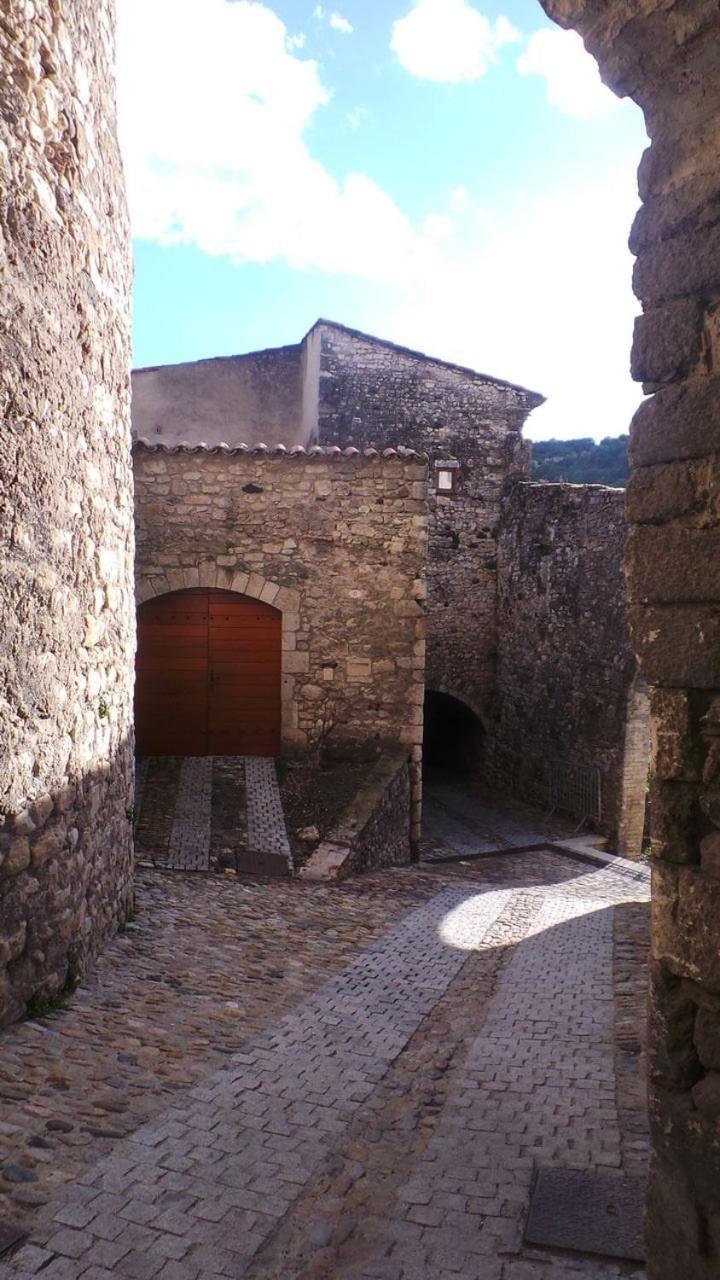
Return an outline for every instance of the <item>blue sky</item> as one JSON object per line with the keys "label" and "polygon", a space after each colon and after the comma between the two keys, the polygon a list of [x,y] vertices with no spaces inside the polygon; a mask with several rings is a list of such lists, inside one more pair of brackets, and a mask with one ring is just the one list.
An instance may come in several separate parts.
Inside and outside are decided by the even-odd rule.
{"label": "blue sky", "polygon": [[611,96],[576,36],[550,25],[536,0],[473,3],[461,0],[344,0],[336,6],[291,0],[120,0],[119,79],[120,120],[135,240],[135,364],[176,362],[295,342],[320,315],[541,390],[549,400],[531,419],[530,436],[614,435],[624,431],[641,392],[629,379],[628,356],[634,314],[627,235],[637,201],[635,173],[646,139],[640,110]]}

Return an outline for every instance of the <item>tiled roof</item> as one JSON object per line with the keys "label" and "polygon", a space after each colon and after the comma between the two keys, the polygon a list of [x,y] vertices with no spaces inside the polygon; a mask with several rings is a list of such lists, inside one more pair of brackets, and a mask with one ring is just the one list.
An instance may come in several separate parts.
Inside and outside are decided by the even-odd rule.
{"label": "tiled roof", "polygon": [[256,457],[281,457],[306,459],[319,458],[335,459],[361,457],[369,459],[377,458],[427,461],[427,455],[403,446],[383,449],[328,446],[315,445],[308,448],[300,445],[289,448],[281,444],[272,446],[262,443],[252,446],[245,444],[229,445],[223,441],[214,446],[201,441],[194,443],[182,441],[172,445],[139,436],[134,442],[133,448],[141,447],[150,451],[168,453],[211,453],[227,455],[241,454]]}

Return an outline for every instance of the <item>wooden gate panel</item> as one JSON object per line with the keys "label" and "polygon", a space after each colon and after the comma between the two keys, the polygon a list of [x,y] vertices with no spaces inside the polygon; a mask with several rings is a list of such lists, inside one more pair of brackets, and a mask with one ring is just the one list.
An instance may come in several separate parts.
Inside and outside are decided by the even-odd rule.
{"label": "wooden gate panel", "polygon": [[138,611],[138,643],[136,689],[136,735],[139,755],[208,755],[240,754],[277,755],[280,748],[281,614],[269,606],[231,592],[199,588],[164,595],[142,605]]}
{"label": "wooden gate panel", "polygon": [[209,622],[210,673],[209,678],[209,741],[212,754],[236,754],[232,743],[239,739],[244,744],[238,754],[261,755],[278,755],[280,747],[281,630],[281,614],[267,605],[228,593],[216,592],[210,603]]}
{"label": "wooden gate panel", "polygon": [[138,642],[135,697],[137,750],[140,755],[204,755],[207,737],[208,613],[207,591],[198,589],[163,595],[142,605],[138,612]]}

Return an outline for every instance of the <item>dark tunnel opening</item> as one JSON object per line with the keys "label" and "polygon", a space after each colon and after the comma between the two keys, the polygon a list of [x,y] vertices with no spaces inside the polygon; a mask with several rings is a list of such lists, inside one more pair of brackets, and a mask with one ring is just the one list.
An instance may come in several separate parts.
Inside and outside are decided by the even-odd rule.
{"label": "dark tunnel opening", "polygon": [[484,731],[480,719],[466,706],[457,699],[447,694],[428,690],[425,695],[424,706],[424,725],[423,756],[425,777],[456,775],[477,775],[482,767],[484,740]]}

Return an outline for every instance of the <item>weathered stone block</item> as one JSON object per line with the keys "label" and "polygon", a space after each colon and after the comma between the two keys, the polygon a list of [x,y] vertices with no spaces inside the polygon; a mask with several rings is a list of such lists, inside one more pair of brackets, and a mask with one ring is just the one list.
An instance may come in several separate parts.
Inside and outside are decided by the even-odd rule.
{"label": "weathered stone block", "polygon": [[662,389],[641,405],[634,417],[630,430],[629,456],[633,468],[706,456],[717,452],[720,439],[720,379],[716,376],[682,382]]}
{"label": "weathered stone block", "polygon": [[697,1011],[696,1006],[687,994],[679,977],[666,971],[656,962],[652,967],[651,996],[649,1026],[648,1052],[651,1074],[656,1083],[667,1088],[688,1088],[697,1081],[701,1073],[700,1063],[693,1042],[693,1033]]}
{"label": "weathered stone block", "polygon": [[682,517],[687,525],[704,526],[720,522],[720,467],[713,457],[672,463],[665,463],[635,469],[631,475],[626,493],[626,505],[628,520],[634,524],[663,524]]}
{"label": "weathered stone block", "polygon": [[696,294],[711,295],[720,289],[720,225],[705,226],[702,237],[691,231],[649,246],[639,252],[633,275],[633,288],[645,305]]}
{"label": "weathered stone block", "polygon": [[[650,684],[675,687],[686,686],[701,689],[720,687],[720,607],[701,604],[684,605],[634,604],[629,609],[634,644],[639,656],[643,673]],[[642,591],[642,584],[634,584],[634,591]]]}
{"label": "weathered stone block", "polygon": [[720,910],[720,882],[702,874],[698,867],[671,866],[661,863],[655,865],[653,876],[653,955],[662,961],[671,972],[708,986],[715,992],[720,991],[720,949],[717,945],[716,924]]}
{"label": "weathered stone block", "polygon": [[702,309],[698,300],[692,297],[681,299],[647,311],[636,319],[631,360],[632,377],[638,382],[659,383],[670,382],[681,376],[698,362],[702,347]]}
{"label": "weathered stone block", "polygon": [[696,601],[700,603],[720,603],[720,528],[708,530],[643,525],[632,529],[628,539],[626,561],[631,599],[635,603],[664,603]]}
{"label": "weathered stone block", "polygon": [[0,876],[14,876],[29,866],[30,862],[30,845],[27,837],[19,837],[10,842],[4,856],[0,855]]}
{"label": "weathered stone block", "polygon": [[700,859],[703,872],[715,878],[720,879],[720,831],[716,831],[702,838],[700,845]]}
{"label": "weathered stone block", "polygon": [[657,780],[700,781],[704,751],[703,744],[697,733],[697,725],[692,714],[690,694],[686,689],[672,689],[656,688],[651,691],[651,701],[653,740],[653,771]]}
{"label": "weathered stone block", "polygon": [[693,783],[655,779],[651,785],[652,839],[652,852],[654,857],[670,862],[685,864],[698,863],[700,854],[700,841],[703,827],[699,788]]}
{"label": "weathered stone block", "polygon": [[705,1068],[720,1072],[720,1012],[710,1010],[706,1008],[700,1008],[697,1012],[694,1027],[694,1042],[700,1061]]}

